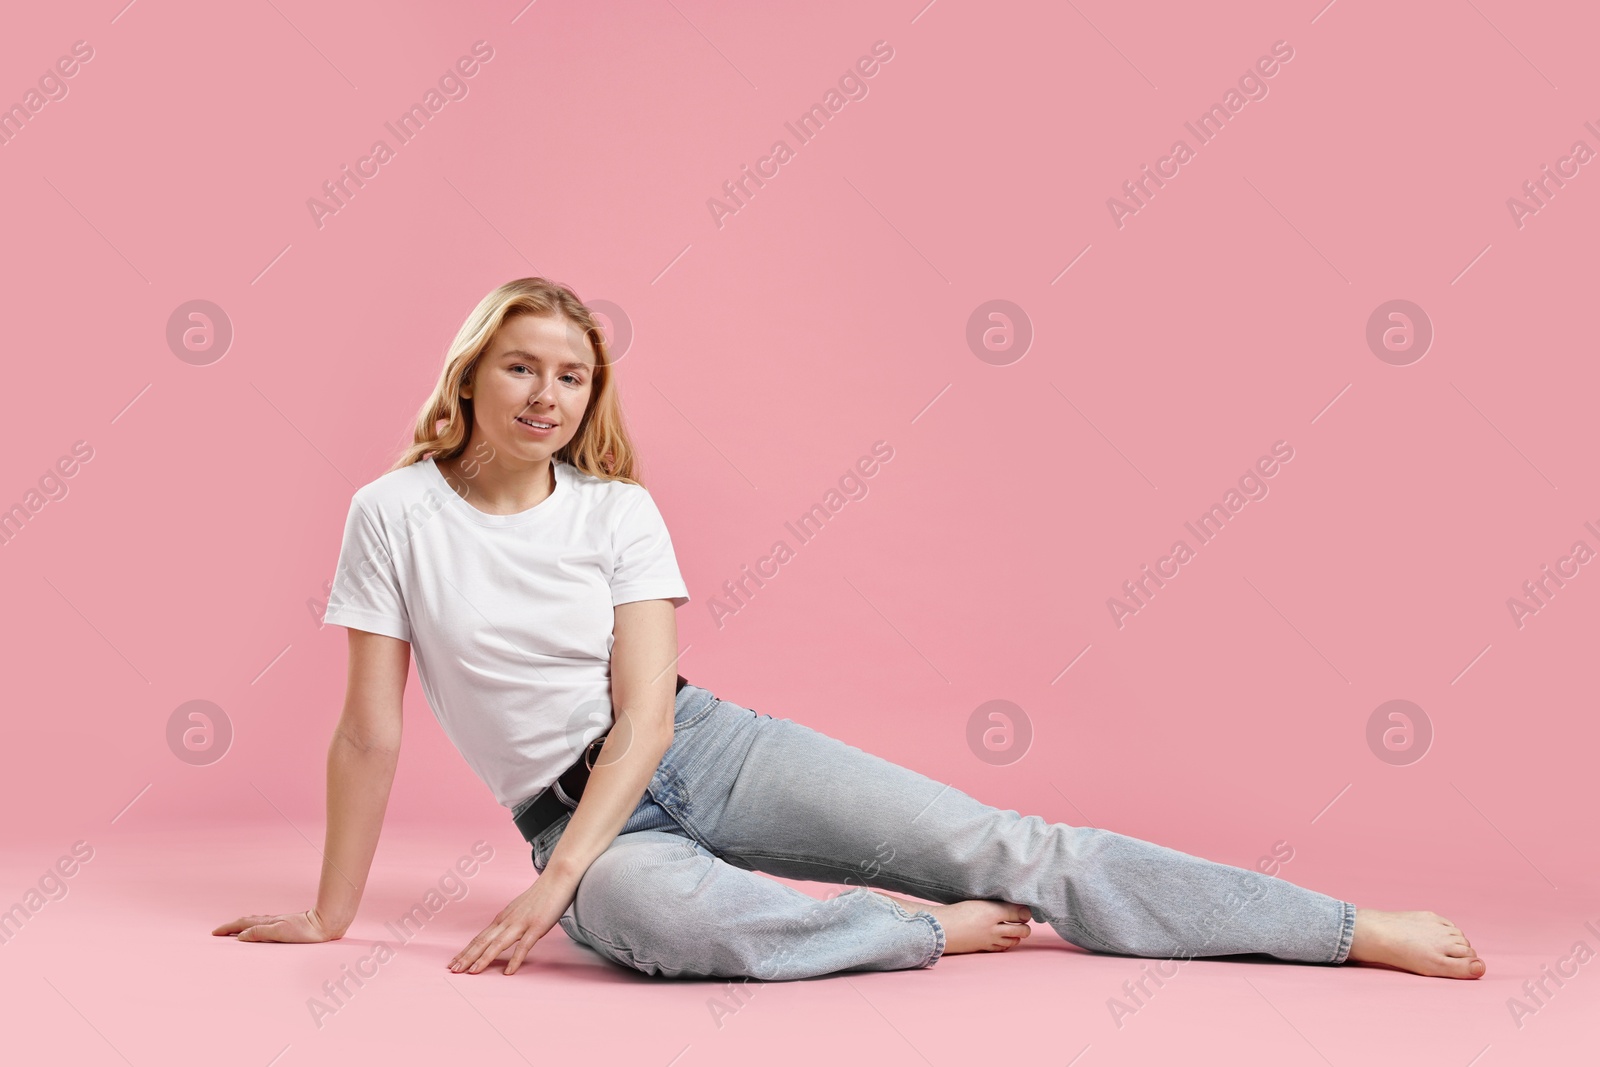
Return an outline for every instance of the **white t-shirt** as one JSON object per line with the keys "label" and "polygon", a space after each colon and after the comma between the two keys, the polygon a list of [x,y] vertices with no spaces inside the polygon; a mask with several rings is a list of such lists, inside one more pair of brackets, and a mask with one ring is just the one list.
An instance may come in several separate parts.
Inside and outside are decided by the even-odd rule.
{"label": "white t-shirt", "polygon": [[615,604],[648,599],[670,599],[676,608],[690,600],[664,520],[646,488],[588,475],[569,464],[554,461],[555,489],[543,502],[513,515],[485,514],[454,492],[431,457],[381,476],[353,495],[324,622],[409,640],[424,694],[449,739],[508,809],[550,785],[612,721],[610,666]]}

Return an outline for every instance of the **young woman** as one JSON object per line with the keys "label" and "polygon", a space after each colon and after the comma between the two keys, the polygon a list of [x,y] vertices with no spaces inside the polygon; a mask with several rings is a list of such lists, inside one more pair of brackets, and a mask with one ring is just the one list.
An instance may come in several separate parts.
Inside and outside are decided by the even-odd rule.
{"label": "young woman", "polygon": [[[402,698],[412,651],[426,698],[453,743],[514,817],[540,876],[448,963],[452,971],[480,972],[505,954],[510,975],[554,924],[610,961],[651,974],[788,979],[845,971],[928,967],[946,953],[1007,950],[1030,934],[1029,920],[1049,923],[1062,938],[1093,951],[1166,958],[1255,953],[1313,963],[1371,962],[1435,977],[1479,978],[1487,969],[1457,926],[1432,912],[1367,910],[1259,872],[1216,863],[1110,831],[1075,827],[984,805],[962,792],[798,724],[725,701],[679,676],[675,608],[689,600],[668,531],[639,474],[596,318],[568,287],[524,277],[488,293],[461,327],[407,449],[392,469],[354,494],[325,621],[349,628],[348,690],[328,756],[328,831],[317,905],[306,912],[241,917],[212,931],[247,941],[312,942],[340,938],[354,919],[378,839],[401,742]],[[856,886],[818,900],[755,872]]]}

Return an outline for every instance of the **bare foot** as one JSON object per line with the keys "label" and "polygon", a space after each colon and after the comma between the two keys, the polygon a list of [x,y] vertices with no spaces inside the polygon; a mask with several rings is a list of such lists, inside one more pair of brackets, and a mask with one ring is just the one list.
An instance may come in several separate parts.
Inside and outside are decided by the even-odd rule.
{"label": "bare foot", "polygon": [[945,955],[984,951],[1006,951],[1031,934],[1031,912],[1027,907],[998,901],[972,900],[949,905],[927,905],[875,891],[878,895],[894,902],[911,914],[924,911],[933,915],[945,932]]}
{"label": "bare foot", "polygon": [[1473,979],[1482,977],[1487,965],[1477,955],[1464,935],[1454,923],[1431,911],[1385,911],[1357,908],[1355,929],[1348,960],[1381,964],[1427,976]]}

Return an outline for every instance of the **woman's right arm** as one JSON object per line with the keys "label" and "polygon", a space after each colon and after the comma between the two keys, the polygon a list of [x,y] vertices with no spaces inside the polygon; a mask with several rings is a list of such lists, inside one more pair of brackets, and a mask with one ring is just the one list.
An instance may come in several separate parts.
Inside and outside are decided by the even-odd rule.
{"label": "woman's right arm", "polygon": [[344,709],[329,748],[327,771],[328,824],[318,900],[314,913],[335,938],[342,935],[354,919],[376,849],[401,746],[403,693],[409,667],[409,643],[390,637],[352,628],[349,632],[349,666]]}
{"label": "woman's right arm", "polygon": [[288,914],[244,916],[213,930],[214,935],[238,934],[241,941],[317,942],[340,938],[354,920],[376,849],[401,746],[403,693],[409,668],[410,643],[398,639],[352,628],[349,632],[349,661],[345,704],[327,754],[327,829],[321,878],[316,906],[308,911]]}

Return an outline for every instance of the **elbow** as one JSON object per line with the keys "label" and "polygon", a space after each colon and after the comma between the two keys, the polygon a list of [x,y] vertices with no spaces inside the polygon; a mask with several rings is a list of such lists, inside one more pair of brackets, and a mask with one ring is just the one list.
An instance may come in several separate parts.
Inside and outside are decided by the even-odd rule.
{"label": "elbow", "polygon": [[332,748],[336,751],[344,750],[364,757],[397,760],[400,749],[400,737],[396,735],[362,733],[342,727],[335,731]]}
{"label": "elbow", "polygon": [[653,715],[644,721],[642,733],[651,750],[658,758],[664,755],[671,745],[675,735],[675,724],[672,715],[665,716]]}
{"label": "elbow", "polygon": [[658,741],[662,756],[671,746],[675,736],[675,725],[674,716],[668,715],[660,726],[660,734]]}
{"label": "elbow", "polygon": [[619,716],[612,729],[616,732],[619,725],[623,726],[631,739],[630,748],[636,745],[649,751],[658,761],[669,750],[675,735],[675,721],[673,711],[670,707],[665,715],[655,711],[647,713],[626,712]]}

